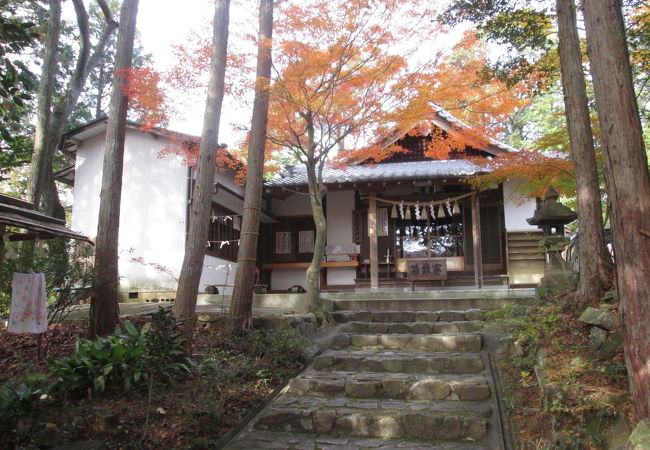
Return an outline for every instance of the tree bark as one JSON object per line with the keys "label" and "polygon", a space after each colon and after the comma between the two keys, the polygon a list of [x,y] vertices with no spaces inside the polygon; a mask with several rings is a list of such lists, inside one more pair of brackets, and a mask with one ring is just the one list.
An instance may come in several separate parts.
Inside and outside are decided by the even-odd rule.
{"label": "tree bark", "polygon": [[268,90],[270,81],[272,64],[272,48],[271,44],[273,20],[273,0],[260,0],[259,13],[259,27],[256,82],[248,157],[244,206],[237,262],[238,263],[230,310],[230,315],[234,326],[241,328],[252,328],[252,305],[259,230],[259,219],[261,206],[263,185],[263,172],[269,102],[269,94]]}
{"label": "tree bark", "polygon": [[[107,126],[106,144],[104,157],[96,247],[95,252],[95,268],[96,278],[90,311],[91,320],[89,333],[94,336],[111,333],[119,320],[118,309],[118,288],[119,284],[118,261],[118,248],[121,194],[128,97],[123,93],[127,81],[125,76],[113,76],[109,118]],[[116,51],[115,66],[116,72],[131,69],[139,0],[124,0],[122,5]]]}
{"label": "tree bark", "polygon": [[310,202],[315,226],[315,240],[312,260],[306,272],[306,281],[307,285],[306,300],[309,311],[314,314],[317,326],[331,321],[329,315],[324,311],[320,298],[320,272],[325,253],[327,234],[327,227],[323,205],[323,199],[326,193],[326,188],[322,181],[323,160],[316,160],[316,150],[315,133],[312,113],[308,112],[303,115],[306,123],[307,145],[306,164]]}
{"label": "tree bark", "polygon": [[306,301],[308,306],[308,310],[315,315],[317,325],[322,325],[330,321],[323,308],[320,299],[320,272],[326,249],[327,227],[323,204],[323,200],[325,193],[325,189],[319,181],[316,174],[316,170],[313,166],[307,168],[309,188],[309,195],[315,227],[315,240],[312,260],[306,272],[306,280],[307,284]]}
{"label": "tree bark", "polygon": [[69,81],[66,90],[53,107],[54,83],[56,79],[58,46],[60,27],[60,0],[50,0],[51,15],[48,24],[48,37],[46,43],[44,66],[39,88],[37,119],[32,160],[28,190],[28,200],[34,203],[36,208],[47,214],[62,218],[63,208],[60,203],[52,174],[52,164],[55,150],[60,140],[64,126],[76,104],[89,74],[96,66],[102,57],[104,49],[110,37],[115,31],[118,25],[113,19],[105,0],[97,0],[106,20],[107,25],[91,53],[88,16],[82,0],[73,0],[80,35],[79,44],[79,52],[74,72]]}
{"label": "tree bark", "polygon": [[35,208],[39,209],[41,198],[41,193],[46,180],[46,174],[48,165],[46,159],[46,152],[49,147],[48,138],[48,133],[51,117],[51,110],[54,93],[58,59],[57,58],[60,35],[61,9],[61,0],[49,0],[49,13],[46,38],[44,47],[42,71],[37,94],[37,110],[31,171],[27,192],[27,199],[34,204]]}
{"label": "tree bark", "polygon": [[374,199],[369,199],[368,218],[369,255],[370,263],[370,291],[378,291],[379,287],[378,252],[377,219],[377,201]]}
{"label": "tree bark", "polygon": [[636,419],[641,420],[650,418],[650,328],[647,321],[650,316],[650,220],[650,177],[644,145],[638,108],[634,92],[620,0],[589,0],[584,2],[584,12],[590,64],[605,154],[609,195],[612,203],[612,225],[617,271],[620,315],[624,340],[625,357]]}
{"label": "tree bark", "polygon": [[174,311],[175,318],[182,322],[186,353],[191,355],[191,342],[195,319],[195,310],[205,251],[205,244],[208,238],[209,220],[214,182],[216,150],[218,146],[218,136],[221,110],[224,94],[230,0],[217,0],[216,4],[213,29],[213,42],[210,69],[210,73],[197,171],[197,176],[190,213],[190,222],[184,258],[179,280]]}
{"label": "tree bark", "polygon": [[94,118],[99,119],[103,115],[102,106],[102,101],[104,93],[104,83],[105,69],[103,59],[99,64],[99,70],[97,92],[97,97],[95,107],[95,114]]}
{"label": "tree bark", "polygon": [[586,88],[582,66],[582,55],[580,51],[574,0],[557,0],[556,4],[558,25],[559,45],[559,54],[567,122],[575,171],[577,191],[577,209],[579,220],[578,235],[579,239],[580,281],[578,293],[575,304],[579,307],[599,299],[604,291],[612,287],[613,277],[612,262],[605,245],[599,184],[592,132],[591,128]]}

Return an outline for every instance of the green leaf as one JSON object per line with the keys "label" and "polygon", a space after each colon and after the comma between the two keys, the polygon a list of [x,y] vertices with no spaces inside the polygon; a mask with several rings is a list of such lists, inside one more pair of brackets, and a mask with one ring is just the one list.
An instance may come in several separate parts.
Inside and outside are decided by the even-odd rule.
{"label": "green leaf", "polygon": [[126,330],[128,333],[129,334],[134,337],[139,335],[139,333],[133,323],[129,321],[124,322],[124,326]]}
{"label": "green leaf", "polygon": [[94,381],[94,390],[97,391],[101,392],[105,390],[106,381],[105,377],[102,375],[100,376],[95,378]]}
{"label": "green leaf", "polygon": [[152,323],[150,322],[146,322],[141,329],[140,334],[143,335],[147,334],[149,331],[152,325]]}

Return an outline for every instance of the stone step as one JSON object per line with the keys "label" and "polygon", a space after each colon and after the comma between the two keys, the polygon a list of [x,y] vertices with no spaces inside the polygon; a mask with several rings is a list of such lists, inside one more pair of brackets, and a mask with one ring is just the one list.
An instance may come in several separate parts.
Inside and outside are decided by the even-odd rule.
{"label": "stone step", "polygon": [[484,311],[480,309],[471,309],[467,310],[441,310],[435,311],[399,310],[371,311],[366,310],[356,311],[345,310],[339,311],[333,311],[332,315],[335,321],[342,323],[354,321],[361,322],[395,323],[414,322],[435,322],[478,321],[484,319]]}
{"label": "stone step", "polygon": [[482,372],[485,368],[479,353],[426,352],[418,351],[355,350],[328,350],[314,359],[313,366],[316,370],[370,372],[407,373],[434,374],[448,373],[465,374]]}
{"label": "stone step", "polygon": [[490,389],[487,381],[483,375],[464,375],[460,374],[448,375],[430,375],[408,374],[342,372],[321,372],[313,370],[308,370],[292,380],[289,384],[288,392],[294,395],[327,396],[346,396],[356,398],[378,398],[428,400],[481,401],[490,398]]}
{"label": "stone step", "polygon": [[265,449],[307,450],[320,449],[334,450],[389,449],[406,448],[410,450],[494,450],[482,443],[458,442],[424,442],[415,440],[395,439],[382,439],[324,436],[302,433],[294,433],[252,430],[226,446],[225,449]]}
{"label": "stone step", "polygon": [[269,430],[318,433],[338,436],[421,439],[461,440],[479,441],[486,438],[488,430],[488,419],[492,413],[490,404],[486,402],[420,401],[353,399],[345,398],[296,397],[289,395],[282,395],[269,407],[262,412],[255,423],[255,428],[259,430]]}
{"label": "stone step", "polygon": [[425,334],[471,332],[480,331],[483,327],[484,322],[477,320],[468,321],[463,319],[463,321],[445,322],[410,322],[394,323],[372,322],[363,322],[355,321],[344,323],[343,330],[350,333],[366,333]]}
{"label": "stone step", "polygon": [[433,352],[479,352],[482,348],[482,336],[477,333],[468,333],[422,334],[353,334],[345,333],[335,337],[331,345],[331,349],[378,349],[422,351]]}
{"label": "stone step", "polygon": [[473,298],[402,298],[398,297],[390,299],[389,298],[373,299],[369,298],[361,299],[337,299],[332,301],[335,310],[344,311],[433,311],[450,310],[461,311],[475,309],[493,309],[498,308],[503,304],[508,302],[497,299],[477,297]]}

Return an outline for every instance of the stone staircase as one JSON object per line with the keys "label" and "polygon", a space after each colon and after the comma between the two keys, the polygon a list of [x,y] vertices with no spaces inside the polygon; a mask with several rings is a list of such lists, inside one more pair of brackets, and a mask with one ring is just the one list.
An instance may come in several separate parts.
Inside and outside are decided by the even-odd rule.
{"label": "stone staircase", "polygon": [[[333,318],[340,324],[340,333],[333,338],[330,348],[315,358],[312,365],[291,381],[282,393],[259,414],[226,448],[249,449],[281,448],[286,449],[420,448],[425,449],[505,449],[488,354],[484,348],[481,332],[484,310],[471,306],[484,306],[482,300],[449,303],[448,299],[380,299],[334,300]],[[437,309],[461,303],[466,309]]]}

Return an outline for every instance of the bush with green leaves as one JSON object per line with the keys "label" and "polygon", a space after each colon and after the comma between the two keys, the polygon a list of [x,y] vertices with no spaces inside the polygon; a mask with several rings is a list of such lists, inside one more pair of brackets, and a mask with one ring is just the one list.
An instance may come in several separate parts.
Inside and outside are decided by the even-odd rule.
{"label": "bush with green leaves", "polygon": [[10,436],[21,436],[26,434],[31,429],[32,421],[32,416],[41,400],[41,397],[45,391],[42,386],[42,378],[37,376],[26,377],[22,382],[8,382],[0,387],[0,434],[4,439]]}
{"label": "bush with green leaves", "polygon": [[[113,335],[92,340],[78,339],[74,356],[50,360],[49,367],[56,386],[72,392],[84,392],[88,390],[100,392],[113,388],[120,388],[127,391],[142,380],[160,376],[170,376],[174,373],[184,370],[189,370],[187,365],[178,358],[182,352],[180,341],[162,330],[159,325],[155,332],[151,332],[152,322],[147,322],[139,331],[131,322],[125,321],[123,330],[118,324]],[[163,317],[167,317],[166,313],[159,313]]]}
{"label": "bush with green leaves", "polygon": [[127,391],[145,376],[145,367],[143,357],[147,349],[146,342],[146,335],[151,325],[147,323],[138,331],[132,323],[127,321],[124,325],[126,333],[122,333],[121,326],[117,326],[113,335],[92,340],[77,338],[74,356],[50,360],[48,365],[57,386],[67,390],[84,392],[88,389],[98,392],[103,392],[107,387],[113,387],[119,385]]}
{"label": "bush with green leaves", "polygon": [[145,363],[149,372],[158,377],[170,378],[175,374],[182,371],[187,371],[193,363],[191,359],[185,357],[185,352],[183,346],[182,333],[178,325],[177,321],[173,318],[171,309],[167,308],[159,307],[158,311],[151,315],[152,327],[147,336],[146,343],[147,350],[145,354],[146,361]]}

